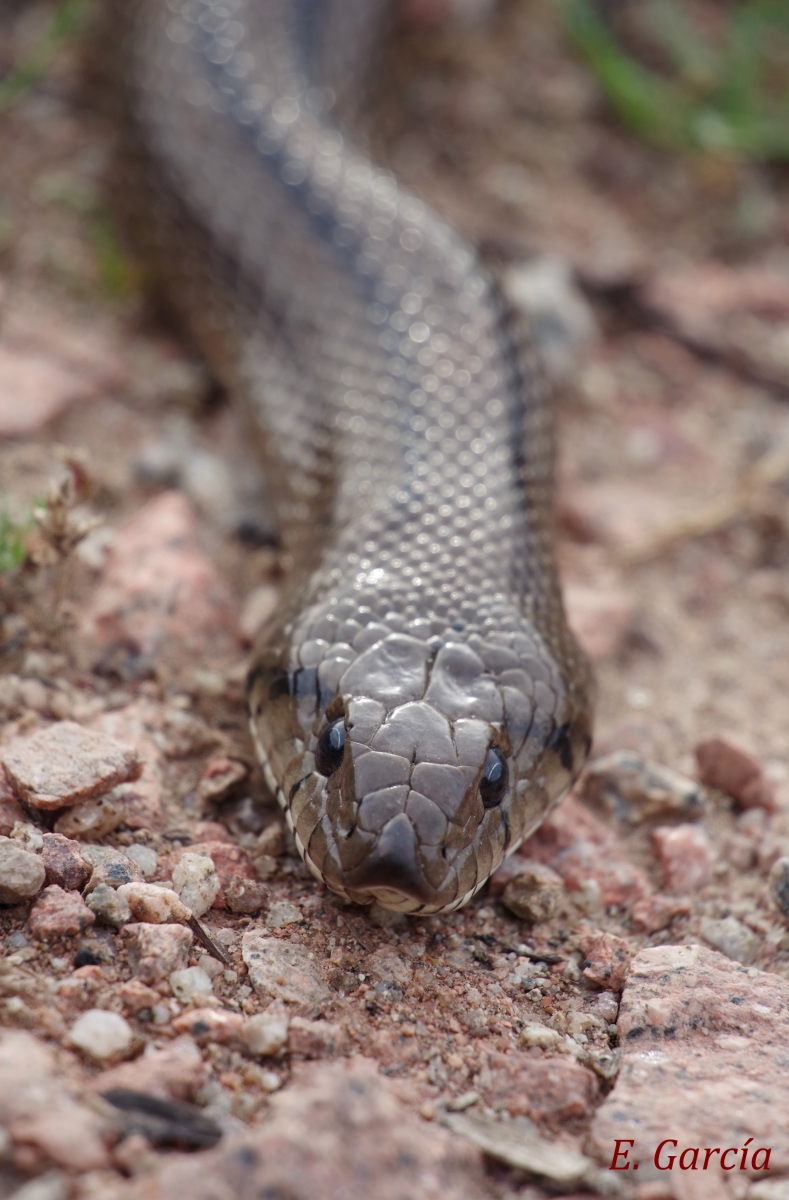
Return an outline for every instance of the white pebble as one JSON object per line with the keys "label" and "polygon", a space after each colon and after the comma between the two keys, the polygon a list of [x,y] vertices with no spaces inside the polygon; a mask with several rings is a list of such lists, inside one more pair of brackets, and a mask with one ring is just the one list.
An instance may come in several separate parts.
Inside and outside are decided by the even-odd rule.
{"label": "white pebble", "polygon": [[252,1054],[262,1057],[269,1057],[279,1054],[286,1044],[288,1033],[288,1018],[283,1012],[263,1012],[248,1019],[241,1028],[240,1037]]}
{"label": "white pebble", "polygon": [[181,857],[173,872],[173,885],[181,900],[191,911],[194,916],[201,917],[210,909],[220,889],[220,883],[212,858],[186,851]]}
{"label": "white pebble", "polygon": [[299,923],[303,921],[303,916],[299,909],[288,901],[279,901],[272,904],[266,916],[266,925],[273,929],[282,927],[289,924]]}
{"label": "white pebble", "polygon": [[138,865],[143,875],[147,878],[155,874],[158,863],[158,855],[154,849],[143,844],[135,843],[125,849],[126,854],[130,858]]}
{"label": "white pebble", "polygon": [[175,891],[154,884],[134,882],[122,885],[117,891],[127,902],[134,917],[137,921],[154,924],[179,923],[187,922],[193,914],[181,901]]}
{"label": "white pebble", "polygon": [[560,1035],[556,1031],[538,1023],[526,1025],[522,1030],[520,1036],[522,1042],[527,1045],[547,1049],[554,1047],[560,1040]]}
{"label": "white pebble", "polygon": [[45,870],[40,857],[23,848],[17,840],[0,837],[0,904],[15,904],[35,896],[41,889],[45,881]]}
{"label": "white pebble", "polygon": [[25,850],[32,853],[40,853],[43,848],[43,837],[41,831],[33,824],[24,822],[16,821],[11,831],[10,837],[20,843]]}
{"label": "white pebble", "polygon": [[126,1019],[118,1013],[97,1009],[91,1009],[82,1014],[73,1025],[69,1037],[71,1044],[98,1061],[122,1057],[130,1050],[132,1043],[132,1031]]}
{"label": "white pebble", "polygon": [[196,966],[173,972],[169,976],[170,986],[176,999],[182,1003],[189,1003],[195,994],[208,995],[212,994],[212,981],[202,967]]}

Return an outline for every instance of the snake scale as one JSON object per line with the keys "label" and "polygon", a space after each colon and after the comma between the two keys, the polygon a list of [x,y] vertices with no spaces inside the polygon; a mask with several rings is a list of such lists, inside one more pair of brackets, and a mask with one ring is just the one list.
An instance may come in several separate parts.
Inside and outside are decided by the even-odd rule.
{"label": "snake scale", "polygon": [[441,913],[463,905],[566,792],[590,749],[590,671],[565,622],[554,557],[552,517],[552,421],[549,402],[529,341],[507,315],[494,282],[464,240],[388,172],[373,165],[347,134],[387,11],[381,0],[110,0],[107,50],[120,138],[115,197],[131,233],[167,297],[221,383],[242,400],[272,488],[290,573],[282,603],[261,637],[249,683],[250,726],[267,782],[278,796],[306,865],[328,888],[349,899],[411,913]]}

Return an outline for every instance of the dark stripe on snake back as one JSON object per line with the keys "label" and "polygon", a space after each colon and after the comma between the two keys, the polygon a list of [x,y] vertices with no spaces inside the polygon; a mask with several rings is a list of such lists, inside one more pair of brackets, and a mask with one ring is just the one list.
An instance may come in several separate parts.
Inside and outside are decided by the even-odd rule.
{"label": "dark stripe on snake back", "polygon": [[261,636],[249,685],[250,726],[267,781],[279,798],[306,864],[329,888],[351,899],[415,913],[439,912],[462,905],[567,791],[589,748],[591,715],[589,670],[565,623],[554,559],[552,515],[552,423],[548,398],[527,337],[507,316],[493,282],[463,238],[360,151],[347,134],[387,6],[373,0],[117,0],[110,6],[112,42],[121,52],[111,71],[120,149],[115,194],[129,230],[173,307],[219,378],[244,406],[275,498],[289,574],[281,606]]}

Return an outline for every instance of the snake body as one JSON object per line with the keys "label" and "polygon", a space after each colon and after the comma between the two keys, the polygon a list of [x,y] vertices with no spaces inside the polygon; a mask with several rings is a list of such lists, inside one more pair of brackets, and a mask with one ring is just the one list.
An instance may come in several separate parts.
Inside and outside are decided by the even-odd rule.
{"label": "snake body", "polygon": [[250,726],[267,781],[281,802],[303,859],[316,877],[345,898],[413,913],[440,913],[463,905],[569,788],[590,747],[590,672],[565,622],[553,553],[551,412],[533,353],[505,311],[495,286],[471,249],[447,224],[353,146],[346,133],[385,7],[381,0],[124,0],[111,9],[121,155],[116,194],[133,234],[174,306],[221,381],[244,402],[275,498],[290,575],[281,606],[261,637],[249,683]]}

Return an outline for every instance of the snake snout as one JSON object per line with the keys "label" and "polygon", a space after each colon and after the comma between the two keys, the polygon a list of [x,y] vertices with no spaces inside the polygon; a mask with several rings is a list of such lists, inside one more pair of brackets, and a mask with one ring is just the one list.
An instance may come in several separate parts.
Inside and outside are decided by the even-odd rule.
{"label": "snake snout", "polygon": [[404,811],[387,822],[376,844],[374,851],[356,868],[347,874],[347,887],[353,893],[367,893],[389,907],[412,907],[435,901],[435,890],[428,882],[419,861],[417,835],[414,825]]}

